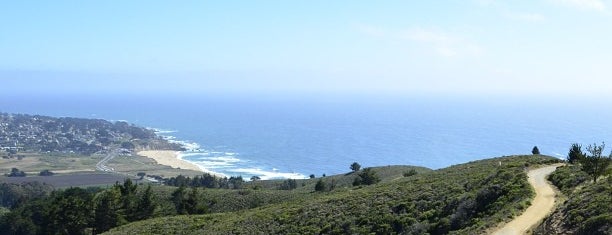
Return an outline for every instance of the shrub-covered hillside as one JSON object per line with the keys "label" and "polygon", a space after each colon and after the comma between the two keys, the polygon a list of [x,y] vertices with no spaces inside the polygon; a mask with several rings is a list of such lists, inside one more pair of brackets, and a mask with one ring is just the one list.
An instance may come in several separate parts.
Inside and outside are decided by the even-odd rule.
{"label": "shrub-covered hillside", "polygon": [[[300,202],[325,195],[313,192],[320,179],[256,181],[246,183],[241,181],[241,177],[220,178],[205,174],[193,178],[181,176],[170,179],[165,183],[176,186],[135,185],[130,179],[107,188],[74,188],[55,190],[45,184],[4,184],[6,190],[0,190],[3,202],[0,206],[0,234],[97,234],[118,226],[145,219],[183,214],[200,214],[234,212],[281,203]],[[375,168],[382,183],[404,177],[405,173],[415,174],[432,171],[426,168],[410,166],[387,166]],[[318,191],[344,190],[364,171],[326,177],[325,180],[335,182],[336,187],[324,187]],[[289,183],[293,187],[286,187]]]}
{"label": "shrub-covered hillside", "polygon": [[[343,174],[335,175],[309,179],[299,179],[295,180],[295,192],[312,192],[315,188],[316,183],[321,179],[325,185],[325,191],[337,189],[349,188],[352,187],[355,180],[358,176],[360,172],[351,172]],[[376,172],[376,176],[380,179],[380,182],[387,182],[397,180],[411,174],[420,174],[432,171],[431,169],[423,167],[400,165],[391,165],[392,166],[369,167],[372,171]],[[288,181],[289,180],[267,180],[263,181],[251,181],[246,184],[248,187],[266,189],[284,189]]]}
{"label": "shrub-covered hillside", "polygon": [[567,199],[564,203],[557,208],[540,226],[535,233],[538,234],[582,234],[587,235],[608,234],[612,234],[612,177],[603,178],[594,183],[587,174],[580,170],[580,166],[576,165],[571,165],[558,168],[554,173],[549,176],[549,180],[561,190]]}
{"label": "shrub-covered hillside", "polygon": [[434,171],[418,174],[368,186],[360,186],[324,192],[313,192],[310,196],[252,209],[233,212],[202,215],[185,215],[157,218],[128,224],[111,230],[108,234],[290,234],[365,234],[369,233],[384,234],[444,234],[448,233],[463,234],[472,234],[481,233],[503,221],[509,219],[527,207],[533,195],[533,191],[528,184],[524,167],[556,162],[555,158],[537,155],[496,158],[468,163]]}

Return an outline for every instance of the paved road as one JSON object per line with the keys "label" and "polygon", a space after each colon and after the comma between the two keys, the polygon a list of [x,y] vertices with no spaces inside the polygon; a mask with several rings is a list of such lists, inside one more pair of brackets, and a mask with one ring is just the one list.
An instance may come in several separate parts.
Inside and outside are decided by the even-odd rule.
{"label": "paved road", "polygon": [[528,180],[529,182],[535,190],[536,196],[532,202],[530,207],[521,215],[505,225],[504,227],[494,232],[495,235],[503,235],[526,234],[529,230],[529,229],[538,224],[552,211],[554,207],[556,194],[551,184],[546,180],[546,176],[554,172],[557,167],[563,164],[556,164],[553,165],[531,170],[528,173]]}
{"label": "paved road", "polygon": [[108,153],[107,153],[105,157],[97,163],[95,167],[99,171],[109,172],[113,172],[114,170],[114,169],[107,166],[106,167],[106,163],[111,160],[115,157],[119,155],[118,151],[117,150],[113,150]]}

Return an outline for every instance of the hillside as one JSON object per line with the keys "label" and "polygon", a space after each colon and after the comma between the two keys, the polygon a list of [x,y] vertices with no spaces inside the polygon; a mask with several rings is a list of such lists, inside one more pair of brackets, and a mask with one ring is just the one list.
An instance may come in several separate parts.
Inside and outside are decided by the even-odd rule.
{"label": "hillside", "polygon": [[[349,172],[344,174],[332,175],[319,178],[307,179],[296,179],[295,182],[297,187],[293,191],[300,192],[313,192],[315,185],[319,179],[323,179],[327,187],[337,189],[352,187],[354,181],[358,174],[355,172]],[[375,171],[381,182],[389,182],[403,178],[405,173],[414,170],[416,174],[429,172],[433,170],[428,168],[413,166],[392,165],[388,166],[370,167],[371,169]],[[264,181],[249,181],[246,186],[264,189],[282,189],[287,180],[266,180]]]}
{"label": "hillside", "polygon": [[[193,182],[198,182],[198,178],[182,177],[182,184],[190,188],[184,188],[184,197],[190,204],[189,208],[198,208],[197,211],[181,211],[176,205],[175,193],[182,187],[158,185],[135,184],[131,181],[125,181],[121,184],[110,185],[105,187],[92,187],[85,190],[78,188],[69,188],[52,191],[54,187],[36,182],[12,183],[0,183],[0,197],[2,203],[0,207],[0,230],[7,234],[46,234],[45,231],[52,233],[58,229],[68,229],[78,231],[74,234],[89,234],[102,232],[116,226],[143,219],[189,213],[218,213],[239,211],[286,202],[307,200],[320,194],[313,194],[314,186],[319,179],[297,180],[296,188],[291,190],[277,187],[290,180],[280,180],[247,182],[237,181],[232,183],[238,185],[227,185],[227,178],[217,178],[217,188],[207,188],[201,184],[198,188],[193,188]],[[408,166],[387,166],[375,168],[382,182],[392,181],[403,177],[404,173],[413,171],[417,173],[432,171],[428,168]],[[324,177],[338,182],[335,191],[349,187],[356,174],[352,173]],[[77,206],[69,206],[64,204],[75,200],[83,202]],[[64,206],[69,207],[68,211],[60,210]],[[71,221],[79,221],[79,223],[67,223]],[[70,213],[68,220],[65,213]],[[109,217],[113,217],[117,219],[113,221]],[[142,211],[148,211],[144,216]],[[52,179],[59,179],[55,175]],[[58,207],[58,203],[63,205]]]}
{"label": "hillside", "polygon": [[[438,170],[395,179],[370,186],[347,187],[325,192],[301,192],[302,196],[294,197],[246,210],[202,215],[184,215],[156,218],[129,224],[113,229],[105,234],[251,234],[255,233],[266,234],[292,233],[303,234],[373,233],[382,234],[404,233],[409,234],[443,234],[447,233],[464,234],[482,233],[500,222],[508,220],[528,206],[533,193],[527,182],[525,167],[556,162],[555,158],[537,155],[495,158],[467,163]],[[300,194],[299,189],[294,192]]]}
{"label": "hillside", "polygon": [[576,165],[570,165],[565,167],[560,167],[557,171],[550,175],[549,179],[564,195],[564,203],[560,204],[556,209],[538,228],[534,234],[572,234],[597,235],[612,234],[612,177],[603,178],[594,183],[592,182],[587,174],[580,170],[580,167]]}

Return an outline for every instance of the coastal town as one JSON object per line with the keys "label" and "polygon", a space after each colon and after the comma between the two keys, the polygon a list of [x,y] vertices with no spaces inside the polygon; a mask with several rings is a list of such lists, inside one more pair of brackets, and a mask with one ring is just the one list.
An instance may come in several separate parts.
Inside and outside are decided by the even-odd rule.
{"label": "coastal town", "polygon": [[101,119],[92,119],[68,117],[54,117],[37,115],[0,113],[0,183],[14,183],[38,181],[57,187],[83,185],[111,184],[128,178],[146,180],[151,183],[158,183],[166,177],[174,177],[180,175],[192,176],[203,173],[196,165],[177,159],[179,151],[185,150],[180,144],[157,134],[155,129],[141,127],[122,121],[109,121]]}
{"label": "coastal town", "polygon": [[55,152],[88,155],[96,153],[106,153],[118,150],[128,153],[138,150],[157,149],[183,150],[179,144],[169,142],[156,134],[154,130],[133,125],[123,121],[112,122],[100,119],[88,119],[63,117],[59,118],[39,115],[15,114],[0,113],[0,149],[4,150],[3,157],[17,156],[22,151],[31,152],[50,153]]}

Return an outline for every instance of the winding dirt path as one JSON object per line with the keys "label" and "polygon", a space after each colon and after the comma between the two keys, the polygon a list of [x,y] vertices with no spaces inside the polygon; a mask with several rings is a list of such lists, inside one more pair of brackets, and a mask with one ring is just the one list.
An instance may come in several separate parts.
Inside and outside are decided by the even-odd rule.
{"label": "winding dirt path", "polygon": [[556,168],[563,164],[557,164],[531,170],[528,173],[528,181],[532,186],[535,189],[536,195],[531,204],[523,214],[506,224],[501,228],[491,234],[498,235],[504,235],[527,234],[530,229],[541,222],[554,208],[556,192],[554,190],[552,185],[546,180],[546,176],[554,172]]}

